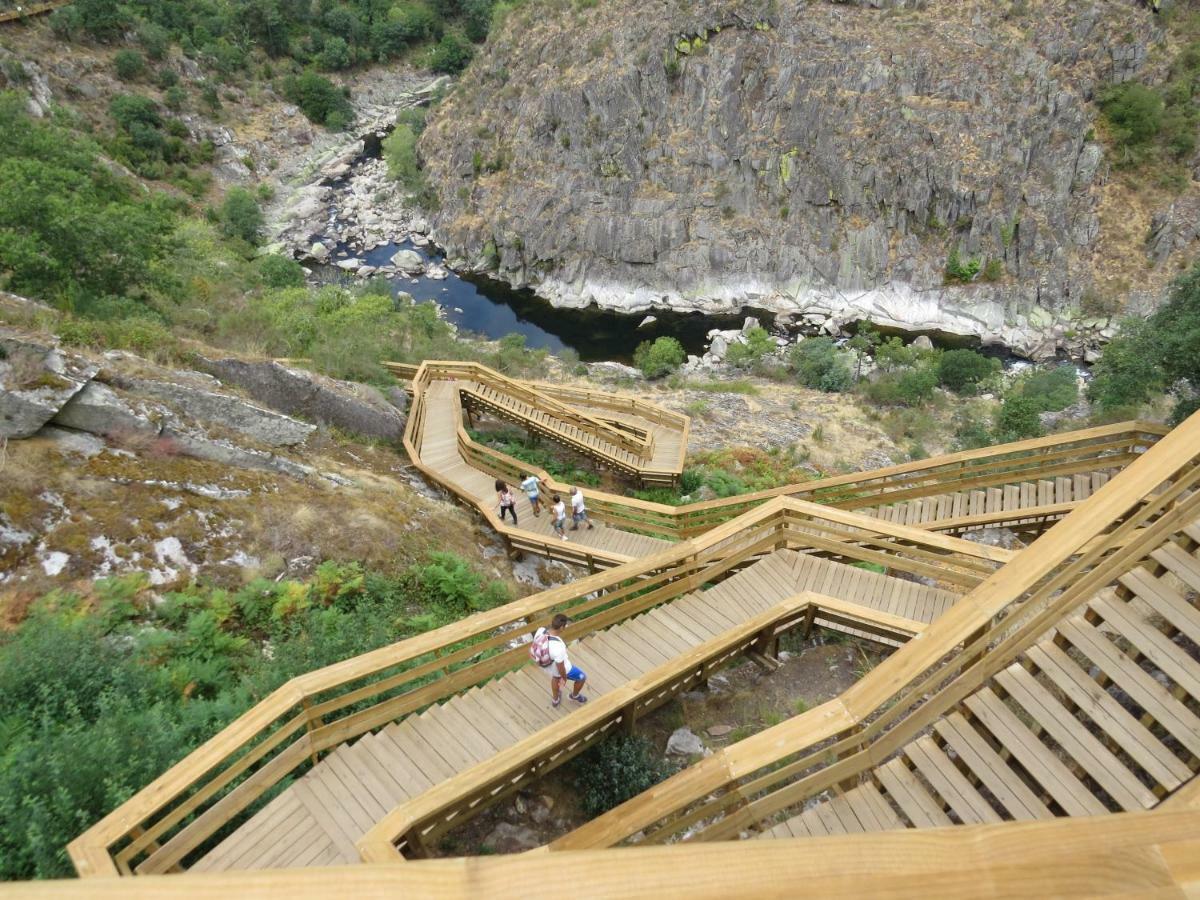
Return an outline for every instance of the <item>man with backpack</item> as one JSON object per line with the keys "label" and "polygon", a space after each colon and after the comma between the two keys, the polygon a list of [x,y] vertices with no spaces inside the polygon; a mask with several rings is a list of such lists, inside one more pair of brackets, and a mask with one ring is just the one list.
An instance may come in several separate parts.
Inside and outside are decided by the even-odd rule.
{"label": "man with backpack", "polygon": [[587,697],[580,692],[587,678],[583,671],[570,663],[565,640],[561,637],[561,633],[571,621],[565,614],[559,613],[554,616],[549,627],[537,628],[530,646],[530,654],[534,661],[550,674],[552,706],[557,708],[561,702],[561,688],[563,683],[568,680],[572,682],[573,688],[570,699],[580,704],[587,703]]}

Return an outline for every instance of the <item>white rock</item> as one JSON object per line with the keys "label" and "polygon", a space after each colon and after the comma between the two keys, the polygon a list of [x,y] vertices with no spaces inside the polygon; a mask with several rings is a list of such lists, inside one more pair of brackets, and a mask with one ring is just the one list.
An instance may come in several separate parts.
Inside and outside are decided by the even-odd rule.
{"label": "white rock", "polygon": [[639,323],[638,328],[643,328],[648,326],[652,324],[657,321],[657,317],[652,315],[648,315]]}
{"label": "white rock", "polygon": [[362,261],[356,258],[352,258],[350,259],[342,260],[337,263],[338,268],[347,271],[358,271],[362,265]]}
{"label": "white rock", "polygon": [[328,260],[329,256],[329,249],[319,242],[314,242],[311,247],[308,254],[311,258],[319,262],[324,262]]}
{"label": "white rock", "polygon": [[759,320],[755,317],[746,317],[741,330],[744,335],[753,329],[760,327]]}
{"label": "white rock", "polygon": [[408,275],[419,274],[425,271],[426,265],[424,258],[416,251],[409,249],[403,249],[396,252],[391,259],[392,264],[400,271]]}
{"label": "white rock", "polygon": [[687,727],[681,727],[672,733],[667,744],[667,754],[687,756],[704,753],[705,748],[702,740]]}
{"label": "white rock", "polygon": [[918,335],[913,341],[911,346],[917,349],[926,350],[934,350],[932,340],[926,335]]}

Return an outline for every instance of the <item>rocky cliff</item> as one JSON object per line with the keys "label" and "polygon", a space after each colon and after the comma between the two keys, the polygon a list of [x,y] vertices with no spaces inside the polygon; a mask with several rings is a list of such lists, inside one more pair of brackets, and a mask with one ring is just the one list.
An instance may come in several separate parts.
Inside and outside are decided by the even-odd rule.
{"label": "rocky cliff", "polygon": [[[1097,314],[1150,302],[1195,243],[1168,223],[1191,219],[1194,186],[1178,198],[1148,190],[1133,199],[1111,179],[1104,145],[1097,137],[1095,93],[1112,82],[1162,73],[1170,54],[1156,18],[1134,0],[996,2],[992,0],[812,0],[606,1],[598,4],[536,0],[511,13],[427,127],[419,148],[442,203],[431,219],[435,237],[459,263],[493,270],[513,284],[533,286],[556,304],[642,311],[657,307],[725,311],[750,304],[833,330],[860,317],[901,329],[975,335],[1034,356],[1082,348],[1081,328],[1097,336],[1108,323]],[[955,250],[963,267],[980,269],[969,284],[946,285],[947,261]],[[1172,232],[1147,248],[1154,227]]]}

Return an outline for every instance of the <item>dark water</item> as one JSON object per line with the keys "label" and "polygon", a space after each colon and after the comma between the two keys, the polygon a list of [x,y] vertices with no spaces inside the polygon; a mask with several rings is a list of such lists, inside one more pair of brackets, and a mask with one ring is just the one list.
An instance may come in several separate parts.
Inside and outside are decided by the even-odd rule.
{"label": "dark water", "polygon": [[[556,352],[566,348],[575,350],[584,362],[607,361],[630,362],[638,342],[671,335],[679,340],[687,352],[699,355],[705,351],[708,330],[740,328],[746,315],[756,315],[765,328],[774,322],[771,313],[749,309],[734,315],[709,315],[654,311],[657,321],[643,328],[638,328],[646,314],[624,315],[592,307],[582,310],[555,308],[529,290],[519,290],[483,275],[460,276],[451,271],[444,281],[421,276],[414,278],[398,275],[390,279],[394,293],[407,292],[419,301],[433,301],[443,307],[447,319],[463,330],[495,340],[513,332],[525,336],[527,346]],[[399,249],[413,249],[430,261],[441,263],[444,255],[431,246],[422,248],[409,242],[382,245],[358,257],[367,265],[385,266]]]}

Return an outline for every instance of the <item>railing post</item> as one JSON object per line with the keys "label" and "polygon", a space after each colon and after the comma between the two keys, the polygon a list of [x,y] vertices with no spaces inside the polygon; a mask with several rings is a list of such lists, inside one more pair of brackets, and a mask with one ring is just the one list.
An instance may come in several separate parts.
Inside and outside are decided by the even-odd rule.
{"label": "railing post", "polygon": [[[323,719],[319,716],[314,717],[308,714],[311,707],[311,699],[307,696],[302,699],[302,707],[306,713],[306,733],[311,734],[315,730],[314,719],[317,727],[323,726]],[[318,756],[317,751],[313,749],[310,755],[311,762],[315,767],[318,763]]]}

